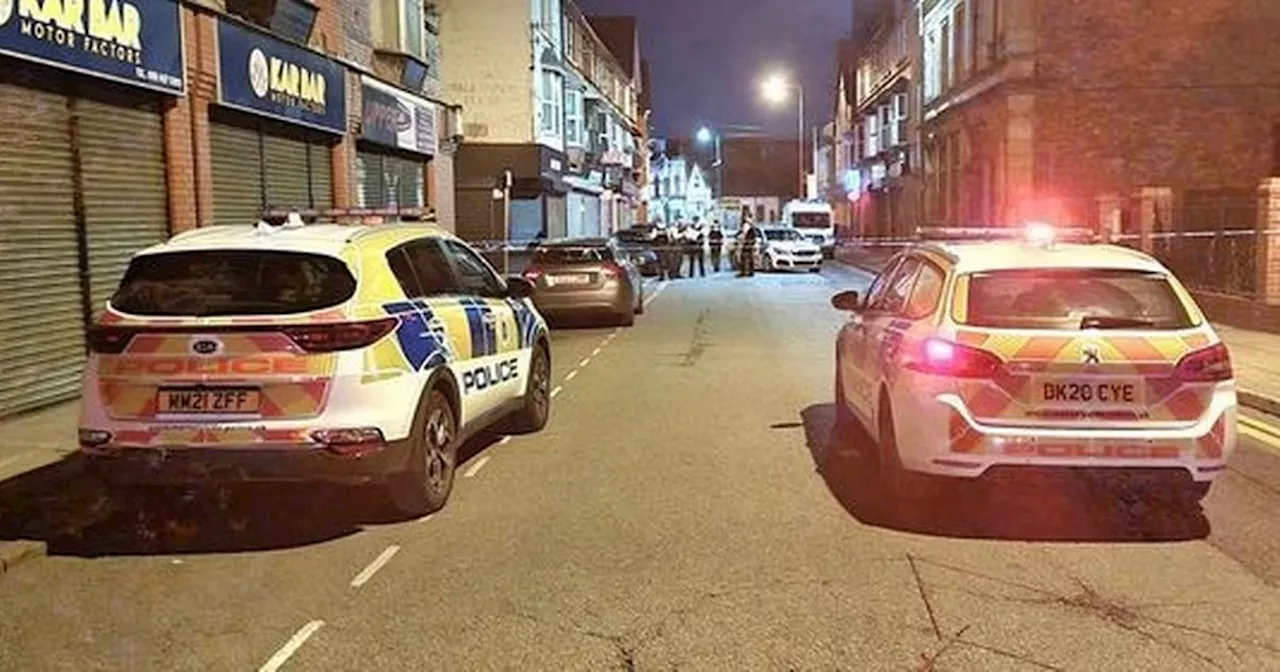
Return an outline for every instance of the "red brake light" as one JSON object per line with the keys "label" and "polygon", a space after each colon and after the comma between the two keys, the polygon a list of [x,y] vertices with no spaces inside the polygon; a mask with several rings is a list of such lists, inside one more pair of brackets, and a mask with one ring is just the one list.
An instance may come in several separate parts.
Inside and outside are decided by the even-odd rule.
{"label": "red brake light", "polygon": [[956,378],[990,378],[999,373],[1003,366],[1003,361],[995,355],[985,350],[940,339],[927,339],[922,344],[917,358],[907,364],[908,368],[920,372]]}
{"label": "red brake light", "polygon": [[90,328],[87,334],[87,343],[92,352],[102,354],[119,354],[123,352],[135,335],[134,331],[109,327],[96,326]]}
{"label": "red brake light", "polygon": [[625,273],[624,269],[616,262],[611,261],[603,264],[603,273],[607,279],[615,279],[623,276]]}
{"label": "red brake light", "polygon": [[282,331],[294,341],[299,347],[308,352],[332,352],[360,348],[373,344],[391,332],[398,325],[398,320],[395,316],[369,321],[284,327]]}
{"label": "red brake light", "polygon": [[1176,372],[1178,379],[1184,382],[1216,382],[1229,380],[1234,376],[1228,348],[1222,342],[1203,349],[1189,353],[1181,358],[1177,366]]}

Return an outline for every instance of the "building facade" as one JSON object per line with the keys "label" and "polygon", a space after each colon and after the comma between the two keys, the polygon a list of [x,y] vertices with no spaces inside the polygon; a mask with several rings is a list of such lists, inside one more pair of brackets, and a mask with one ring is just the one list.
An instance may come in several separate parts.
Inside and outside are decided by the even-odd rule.
{"label": "building facade", "polygon": [[[456,177],[457,231],[468,239],[529,241],[539,238],[599,235],[633,223],[639,198],[638,174],[634,167],[643,116],[639,108],[638,40],[632,37],[635,72],[627,71],[572,0],[532,0],[528,3],[493,0],[445,0],[441,2],[444,91],[464,105],[466,142],[459,148]],[[505,189],[510,201],[493,199]]]}
{"label": "building facade", "polygon": [[1145,187],[1254,189],[1259,180],[1279,169],[1280,79],[1280,4],[1263,0],[1176,0],[1154,13],[1135,2],[1042,3],[1031,0],[924,0],[921,4],[923,147],[926,169],[926,210],[933,216],[953,221],[1008,223],[1039,217],[1093,226],[1109,219],[1117,197],[1125,200]]}
{"label": "building facade", "polygon": [[856,42],[856,70],[853,78],[853,155],[858,178],[847,180],[857,187],[852,194],[852,218],[856,223],[858,235],[865,237],[896,237],[910,235],[920,220],[919,206],[922,190],[918,132],[918,104],[911,104],[919,78],[919,44],[916,0],[887,0],[869,8],[872,13],[861,29],[864,37]]}
{"label": "building facade", "polygon": [[[450,226],[447,194],[451,194],[448,141],[455,135],[455,108],[431,95],[429,71],[438,72],[423,19],[429,10],[418,0],[376,0],[373,16],[406,18],[395,32],[409,41],[383,41],[365,2],[348,5],[346,0],[251,2],[235,0],[180,3],[164,0],[122,0],[119,13],[87,21],[91,3],[8,2],[0,6],[0,146],[0,285],[0,417],[75,397],[85,353],[85,327],[107,301],[133,253],[176,232],[216,224],[252,224],[269,208],[324,209],[369,203],[436,206],[443,226]],[[398,74],[378,64],[380,50],[406,63]],[[366,104],[365,87],[376,91],[382,106]]]}

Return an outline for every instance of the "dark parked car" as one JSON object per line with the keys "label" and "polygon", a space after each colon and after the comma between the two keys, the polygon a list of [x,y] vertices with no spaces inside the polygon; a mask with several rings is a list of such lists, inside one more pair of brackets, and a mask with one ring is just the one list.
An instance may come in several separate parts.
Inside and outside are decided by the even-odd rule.
{"label": "dark parked car", "polygon": [[638,269],[615,242],[608,238],[581,238],[544,243],[537,248],[523,276],[534,284],[533,300],[540,313],[549,320],[577,317],[608,316],[620,325],[631,326],[636,316],[644,311],[643,280]]}
{"label": "dark parked car", "polygon": [[652,232],[646,229],[632,228],[616,232],[613,237],[615,243],[640,270],[642,277],[655,277],[660,275],[659,259],[652,242]]}

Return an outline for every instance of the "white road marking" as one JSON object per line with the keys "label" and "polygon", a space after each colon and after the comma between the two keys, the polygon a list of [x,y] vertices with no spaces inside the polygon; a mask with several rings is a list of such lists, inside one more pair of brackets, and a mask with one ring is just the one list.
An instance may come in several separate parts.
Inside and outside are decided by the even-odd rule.
{"label": "white road marking", "polygon": [[562,386],[558,386],[552,390],[550,394],[551,398],[554,398],[559,395],[562,390]]}
{"label": "white road marking", "polygon": [[376,558],[358,574],[354,578],[350,583],[350,587],[355,588],[359,588],[370,580],[381,568],[387,564],[400,549],[398,545],[392,545],[388,547]]}
{"label": "white road marking", "polygon": [[603,347],[596,347],[592,352],[592,356],[598,356],[602,351]]}
{"label": "white road marking", "polygon": [[475,462],[472,466],[468,468],[464,475],[465,478],[472,478],[489,462],[490,458],[489,456],[483,456]]}
{"label": "white road marking", "polygon": [[644,302],[644,306],[646,307],[650,304],[666,289],[668,285],[664,284],[657,289],[652,295],[646,298]]}
{"label": "white road marking", "polygon": [[566,382],[571,380],[576,377],[578,371],[575,369],[567,373],[565,379]]}
{"label": "white road marking", "polygon": [[506,435],[499,440],[497,445],[504,445],[510,442],[512,438],[510,435]]}
{"label": "white road marking", "polygon": [[433,518],[435,514],[428,514],[414,521],[414,523],[425,523],[429,521]]}
{"label": "white road marking", "polygon": [[324,621],[315,620],[308,623],[301,628],[265,663],[259,668],[259,672],[275,672],[280,669],[297,650],[317,631],[324,625]]}
{"label": "white road marking", "polygon": [[579,368],[585,367],[590,363],[591,359],[592,358],[588,357],[580,361],[579,366]]}

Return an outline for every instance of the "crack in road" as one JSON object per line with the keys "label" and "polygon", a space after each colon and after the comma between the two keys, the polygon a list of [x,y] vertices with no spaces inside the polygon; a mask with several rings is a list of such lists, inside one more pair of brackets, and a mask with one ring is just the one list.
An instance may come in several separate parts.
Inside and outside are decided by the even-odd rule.
{"label": "crack in road", "polygon": [[708,333],[707,321],[711,312],[709,308],[702,308],[699,313],[694,325],[690,348],[682,356],[681,367],[694,367],[705,352],[710,343],[707,339]]}
{"label": "crack in road", "polygon": [[[1061,567],[1057,568],[1078,587],[1078,593],[1064,594],[1045,588],[926,558],[908,555],[914,571],[918,571],[918,565],[923,564],[966,576],[985,580],[1032,593],[1035,597],[1022,597],[993,594],[968,588],[948,587],[954,591],[995,602],[1006,602],[1045,606],[1058,606],[1086,615],[1091,615],[1120,629],[1167,648],[1183,657],[1217,669],[1225,669],[1222,663],[1209,655],[1145,628],[1142,624],[1155,625],[1198,634],[1217,639],[1238,658],[1240,654],[1232,644],[1238,644],[1280,655],[1280,646],[1273,645],[1157,617],[1143,613],[1144,609],[1176,605],[1179,603],[1155,603],[1140,605],[1127,605],[1118,600],[1107,597],[1083,579]],[[978,647],[1048,669],[1060,669],[1055,666],[1014,653],[979,644],[957,637],[957,643]],[[928,609],[929,603],[924,589],[926,582],[917,575],[919,589]],[[938,658],[946,651],[939,651]]]}

